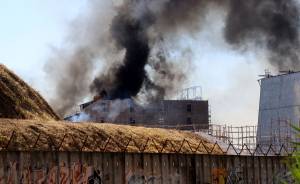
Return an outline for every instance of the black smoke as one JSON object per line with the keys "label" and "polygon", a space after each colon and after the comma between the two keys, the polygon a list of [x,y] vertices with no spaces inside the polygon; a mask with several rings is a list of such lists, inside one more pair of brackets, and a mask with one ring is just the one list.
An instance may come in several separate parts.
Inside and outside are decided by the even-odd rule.
{"label": "black smoke", "polygon": [[[147,78],[147,74],[145,70],[145,65],[147,64],[149,55],[150,53],[150,49],[146,32],[145,23],[138,20],[132,20],[128,15],[124,14],[120,14],[113,19],[111,30],[112,37],[113,37],[117,45],[121,49],[125,49],[126,53],[122,65],[117,68],[114,74],[115,78],[112,84],[106,86],[112,86],[109,92],[109,99],[123,99],[132,97],[137,95],[142,87],[144,82]],[[98,78],[94,81],[93,86],[97,91],[102,90],[107,87],[99,85],[100,78]]]}
{"label": "black smoke", "polygon": [[[284,69],[299,70],[299,9],[297,0],[174,0],[123,0],[122,3],[106,14],[99,13],[106,10],[102,3],[94,3],[98,1],[91,1],[92,7],[86,20],[81,22],[78,27],[88,27],[83,31],[87,37],[73,41],[72,55],[77,56],[77,50],[84,50],[87,57],[75,58],[66,56],[59,62],[69,61],[68,67],[61,67],[61,71],[68,71],[63,77],[56,80],[57,95],[53,105],[57,107],[56,102],[64,103],[70,94],[71,102],[56,110],[63,115],[69,109],[77,104],[79,99],[86,97],[78,87],[88,86],[91,94],[99,94],[106,90],[110,99],[134,98],[142,93],[150,100],[164,99],[172,90],[180,88],[187,76],[181,69],[183,65],[189,65],[193,62],[185,62],[175,66],[168,58],[164,52],[153,52],[164,37],[173,37],[174,41],[179,34],[193,35],[206,27],[201,23],[211,8],[218,9],[226,12],[224,31],[224,38],[233,49],[243,50],[244,48],[252,49],[247,47],[248,43],[254,44],[257,48],[265,49],[269,57],[269,62],[279,70]],[[94,63],[98,62],[99,58],[104,58],[101,62],[104,69],[90,81],[87,81],[93,70]],[[108,24],[103,23],[102,17],[111,17]],[[74,81],[76,78],[82,75],[83,79]],[[67,81],[73,81],[68,85],[63,85]],[[68,80],[67,73],[72,74]],[[151,74],[146,68],[151,68]],[[86,65],[89,67],[83,67],[79,65]]]}
{"label": "black smoke", "polygon": [[231,0],[229,4],[229,11],[226,22],[225,33],[225,37],[229,44],[231,44],[237,47],[242,47],[249,42],[254,42],[262,47],[266,47],[269,52],[269,62],[280,70],[299,70],[299,8],[297,2],[293,0],[249,0],[245,1],[235,0]]}
{"label": "black smoke", "polygon": [[[147,99],[154,100],[163,99],[168,91],[172,90],[173,86],[164,84],[162,85],[157,81],[150,79],[149,75],[145,69],[147,65],[156,71],[156,75],[160,75],[160,80],[164,79],[168,79],[170,83],[177,83],[176,79],[179,79],[178,83],[185,78],[180,71],[175,71],[171,65],[167,62],[163,52],[158,52],[154,60],[150,60],[150,54],[155,42],[160,39],[164,33],[171,34],[175,32],[179,29],[185,29],[191,31],[197,30],[197,21],[201,13],[200,9],[206,6],[200,6],[200,4],[205,4],[205,1],[191,0],[184,2],[179,0],[163,1],[128,0],[120,7],[117,15],[113,18],[110,30],[112,38],[115,43],[117,48],[121,50],[125,49],[125,55],[121,65],[113,67],[109,76],[114,79],[109,85],[106,81],[108,77],[101,75],[95,79],[91,86],[91,91],[98,93],[104,90],[108,90],[109,99],[122,99],[135,97],[140,93],[142,88],[144,88],[143,92],[146,93]],[[150,29],[155,31],[156,37],[151,37]],[[177,13],[179,9],[181,13]]]}

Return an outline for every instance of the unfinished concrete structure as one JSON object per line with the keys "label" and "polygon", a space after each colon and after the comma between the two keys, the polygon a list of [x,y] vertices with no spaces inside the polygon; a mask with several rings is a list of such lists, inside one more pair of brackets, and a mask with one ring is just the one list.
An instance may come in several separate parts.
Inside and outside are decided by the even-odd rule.
{"label": "unfinished concrete structure", "polygon": [[259,81],[261,89],[260,97],[257,139],[257,144],[271,144],[279,146],[283,144],[288,144],[297,139],[296,134],[291,125],[299,126],[300,116],[300,72],[293,72],[289,71],[281,75],[273,76],[267,73],[264,78]]}
{"label": "unfinished concrete structure", "polygon": [[98,100],[84,108],[81,110],[88,115],[90,120],[96,122],[109,122],[123,124],[130,124],[135,125],[135,124],[162,125],[188,125],[199,124],[208,125],[209,120],[208,111],[208,101],[192,100],[163,100],[143,106],[136,103],[130,99],[123,100]]}
{"label": "unfinished concrete structure", "polygon": [[179,126],[183,129],[190,129],[197,126],[197,127],[201,126],[202,129],[208,128],[209,120],[209,108],[208,101],[201,99],[201,87],[192,87],[184,90],[180,93],[178,99],[174,100],[159,100],[146,104],[142,105],[130,98],[121,100],[120,99],[112,100],[105,98],[96,98],[91,102],[80,105],[80,113],[74,115],[67,118],[65,120],[78,121],[90,121],[103,123],[104,122],[123,124],[166,127],[171,126]]}

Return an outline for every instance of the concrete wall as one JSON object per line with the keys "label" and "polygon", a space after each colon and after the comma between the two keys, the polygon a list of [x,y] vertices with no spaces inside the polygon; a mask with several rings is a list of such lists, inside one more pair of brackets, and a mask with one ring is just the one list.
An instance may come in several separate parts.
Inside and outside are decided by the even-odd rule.
{"label": "concrete wall", "polygon": [[[152,124],[156,125],[160,124],[165,125],[176,125],[199,124],[208,125],[209,121],[208,105],[208,101],[184,100],[165,100],[150,104],[145,106],[141,106],[135,103],[131,100],[127,99],[128,100],[117,100],[113,101],[107,100],[100,100],[91,105],[84,109],[84,113],[85,112],[90,115],[91,119],[96,122],[108,122],[124,124]],[[191,112],[186,108],[189,106],[191,107]]]}
{"label": "concrete wall", "polygon": [[290,127],[290,123],[299,126],[300,118],[300,72],[296,73],[288,74],[278,76],[265,78],[260,81],[261,86],[260,101],[259,107],[258,130],[258,144],[271,144],[275,145],[279,144],[283,144],[295,139],[295,135]]}
{"label": "concrete wall", "polygon": [[264,157],[242,156],[193,155],[173,154],[147,154],[115,153],[94,153],[72,152],[0,152],[0,184],[31,183],[63,183],[90,183],[117,184],[142,184],[146,183],[161,184],[192,184],[223,183],[229,178],[233,179],[235,175],[239,179],[241,183],[249,183],[254,184],[263,183],[274,183],[275,176],[283,175],[286,170],[285,166],[281,162],[284,157]]}
{"label": "concrete wall", "polygon": [[[208,107],[208,101],[204,101],[182,100],[178,101],[174,100],[175,101],[164,101],[165,113],[166,113],[165,120],[166,124],[170,124],[171,125],[175,123],[175,122],[185,124],[206,124],[208,125],[209,118]],[[187,111],[187,106],[190,105],[191,107],[191,112]],[[186,121],[189,117],[191,121],[191,122]]]}

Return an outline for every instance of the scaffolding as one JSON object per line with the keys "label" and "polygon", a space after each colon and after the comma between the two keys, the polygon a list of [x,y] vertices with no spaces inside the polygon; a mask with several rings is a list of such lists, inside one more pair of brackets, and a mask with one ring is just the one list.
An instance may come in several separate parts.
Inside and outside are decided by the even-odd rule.
{"label": "scaffolding", "polygon": [[183,90],[179,92],[179,97],[178,95],[177,100],[202,100],[202,87],[200,86],[194,86],[189,88],[183,89]]}
{"label": "scaffolding", "polygon": [[[257,126],[238,126],[218,125],[210,125],[208,130],[208,134],[227,144],[232,144],[238,148],[242,148],[245,144],[250,148],[256,148],[256,144]],[[199,130],[202,131],[204,130]]]}
{"label": "scaffolding", "polygon": [[[147,127],[152,127],[172,129],[183,130],[188,130],[196,133],[199,132],[205,133],[224,143],[233,145],[237,148],[242,149],[246,145],[251,150],[255,149],[258,145],[263,146],[267,146],[271,145],[279,148],[283,145],[289,147],[293,147],[293,142],[298,142],[300,141],[295,131],[291,125],[289,121],[282,121],[274,121],[270,124],[264,124],[259,126],[255,125],[235,126],[222,125],[212,124],[207,125],[203,124],[181,125],[173,126],[175,125],[150,125]],[[261,130],[267,130],[263,132]]]}
{"label": "scaffolding", "polygon": [[289,121],[277,120],[278,121],[273,121],[269,124],[264,124],[257,126],[258,125],[248,126],[238,126],[216,125],[210,125],[208,130],[208,134],[218,139],[225,143],[234,145],[238,148],[242,148],[245,144],[250,148],[254,149],[258,145],[263,146],[272,145],[275,147],[279,148],[283,145],[289,147],[293,147],[294,142],[300,142],[296,132]]}

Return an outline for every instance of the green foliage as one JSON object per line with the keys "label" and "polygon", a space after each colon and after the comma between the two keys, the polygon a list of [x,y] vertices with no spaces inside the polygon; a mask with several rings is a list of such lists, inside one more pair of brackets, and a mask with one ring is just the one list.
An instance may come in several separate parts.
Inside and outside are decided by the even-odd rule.
{"label": "green foliage", "polygon": [[[298,142],[294,142],[292,143],[296,146],[297,150],[293,155],[286,160],[286,163],[289,170],[290,174],[294,181],[293,182],[297,184],[300,184],[300,153],[299,149],[300,147],[300,143]],[[300,128],[293,125],[291,125],[293,129],[297,131],[298,132],[298,136],[300,136]],[[283,182],[286,183],[288,182]]]}
{"label": "green foliage", "polygon": [[300,153],[298,150],[290,159],[289,157],[288,163],[289,164],[287,164],[291,175],[293,178],[295,182],[295,183],[299,183],[300,184]]}

